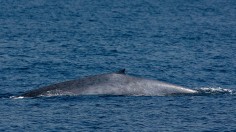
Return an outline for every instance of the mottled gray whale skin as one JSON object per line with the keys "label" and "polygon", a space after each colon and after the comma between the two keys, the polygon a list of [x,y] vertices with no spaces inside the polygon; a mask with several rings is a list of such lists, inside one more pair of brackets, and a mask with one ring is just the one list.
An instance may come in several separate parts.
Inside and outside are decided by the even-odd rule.
{"label": "mottled gray whale skin", "polygon": [[112,73],[102,74],[90,76],[83,78],[75,80],[67,81],[43,87],[38,89],[28,91],[20,96],[27,97],[49,96],[66,95],[116,95],[139,96],[163,96],[177,94],[190,94],[197,93],[197,91],[186,88],[179,86],[155,80],[136,77],[128,75],[125,74],[125,69],[120,70],[120,71]]}

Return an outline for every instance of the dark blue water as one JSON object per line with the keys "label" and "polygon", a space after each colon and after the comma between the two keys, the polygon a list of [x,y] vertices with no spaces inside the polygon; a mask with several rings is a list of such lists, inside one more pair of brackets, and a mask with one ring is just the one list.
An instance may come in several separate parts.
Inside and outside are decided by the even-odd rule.
{"label": "dark blue water", "polygon": [[[232,0],[223,1],[217,0],[197,0],[191,1],[185,0],[177,1],[171,0],[165,1],[147,0],[125,1],[121,0],[117,1],[108,0],[100,1],[78,0],[34,0],[30,1],[22,0],[0,0],[0,118],[0,131],[172,131],[236,131],[236,95],[236,53],[236,1]],[[137,76],[160,80],[203,91],[204,94],[189,96],[144,97],[140,96],[67,96],[14,99],[8,97],[33,89],[53,83],[96,74],[116,71],[116,69],[126,68],[128,73]]]}

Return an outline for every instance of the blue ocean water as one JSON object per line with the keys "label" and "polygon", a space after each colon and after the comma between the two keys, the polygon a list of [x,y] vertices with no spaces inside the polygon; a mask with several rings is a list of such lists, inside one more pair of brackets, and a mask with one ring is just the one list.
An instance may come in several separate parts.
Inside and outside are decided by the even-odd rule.
{"label": "blue ocean water", "polygon": [[[236,114],[235,110],[236,96],[236,57],[235,53],[236,49],[236,1],[232,0],[223,1],[217,0],[196,0],[192,1],[184,0],[178,1],[170,0],[166,1],[146,0],[127,1],[121,0],[117,1],[111,0],[96,1],[84,0],[34,0],[30,1],[22,0],[0,0],[0,118],[0,131],[7,131],[172,131],[236,131]],[[8,97],[33,89],[53,83],[96,74],[116,71],[116,69],[126,68],[127,72],[132,75],[164,81],[202,91],[205,94],[194,96],[171,96],[161,97],[155,96],[151,97],[133,96],[66,96],[14,99]]]}

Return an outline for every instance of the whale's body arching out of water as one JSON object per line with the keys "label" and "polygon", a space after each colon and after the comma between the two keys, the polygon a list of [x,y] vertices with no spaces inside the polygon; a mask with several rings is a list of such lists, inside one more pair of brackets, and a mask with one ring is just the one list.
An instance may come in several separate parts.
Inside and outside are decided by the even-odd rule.
{"label": "whale's body arching out of water", "polygon": [[155,80],[140,78],[128,75],[125,74],[125,69],[124,69],[117,72],[90,76],[76,80],[67,81],[47,86],[33,90],[31,90],[21,95],[21,96],[26,97],[48,96],[67,95],[117,95],[138,96],[163,96],[177,94],[190,94],[197,93],[197,91],[186,88],[179,86]]}

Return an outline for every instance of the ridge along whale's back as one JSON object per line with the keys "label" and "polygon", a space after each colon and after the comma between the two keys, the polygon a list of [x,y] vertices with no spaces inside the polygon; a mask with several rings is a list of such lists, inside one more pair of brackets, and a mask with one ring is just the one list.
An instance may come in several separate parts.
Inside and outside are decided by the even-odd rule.
{"label": "ridge along whale's back", "polygon": [[21,95],[21,96],[26,97],[46,96],[60,95],[76,95],[83,91],[89,86],[91,85],[92,86],[97,84],[100,83],[108,81],[111,74],[125,74],[125,69],[122,69],[118,71],[117,72],[108,74],[104,74],[94,75],[86,77],[80,79],[72,80],[67,81],[54,84],[42,87],[37,89],[31,90]]}
{"label": "ridge along whale's back", "polygon": [[31,90],[21,95],[21,96],[26,97],[48,96],[65,95],[131,95],[138,96],[136,95],[151,96],[162,96],[176,94],[189,94],[196,93],[197,91],[186,88],[179,86],[155,80],[140,78],[128,75],[125,74],[125,69],[113,73],[94,75],[79,79],[75,80],[67,81],[59,83],[54,84],[37,89],[33,90]]}

